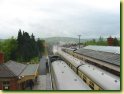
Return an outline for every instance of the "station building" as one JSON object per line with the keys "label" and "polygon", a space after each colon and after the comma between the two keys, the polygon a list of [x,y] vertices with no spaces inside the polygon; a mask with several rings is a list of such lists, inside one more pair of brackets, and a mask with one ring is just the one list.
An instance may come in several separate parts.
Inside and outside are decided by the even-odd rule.
{"label": "station building", "polygon": [[4,55],[1,51],[0,54],[0,64],[4,62]]}
{"label": "station building", "polygon": [[28,88],[30,83],[34,83],[34,80],[35,82],[38,75],[38,70],[39,64],[24,64],[13,61],[9,60],[11,61],[9,61],[5,63],[1,63],[0,66],[0,90],[23,90],[27,88],[27,86]]}

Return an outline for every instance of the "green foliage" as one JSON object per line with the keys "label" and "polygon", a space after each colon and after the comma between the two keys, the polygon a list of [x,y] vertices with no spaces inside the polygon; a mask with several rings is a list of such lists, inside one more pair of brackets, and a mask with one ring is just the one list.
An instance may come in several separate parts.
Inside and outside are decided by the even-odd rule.
{"label": "green foliage", "polygon": [[45,49],[44,46],[45,41],[43,40],[38,39],[36,42],[35,38],[33,34],[31,36],[26,32],[22,31],[24,32],[22,34],[21,30],[19,30],[17,39],[15,39],[12,37],[11,39],[3,40],[5,41],[0,41],[0,51],[2,51],[4,53],[5,57],[5,61],[12,60],[16,60],[20,62],[28,62],[32,60],[37,61],[38,61],[38,60],[43,54]]}
{"label": "green foliage", "polygon": [[17,57],[19,61],[23,62],[27,62],[31,60],[32,58],[36,57],[40,57],[43,55],[40,53],[44,51],[41,49],[45,49],[41,46],[43,45],[43,41],[39,39],[36,41],[34,36],[32,33],[31,37],[27,32],[22,31],[24,32],[22,34],[21,30],[19,30],[18,35],[17,42],[18,42]]}
{"label": "green foliage", "polygon": [[15,59],[16,58],[15,55],[18,43],[17,45],[17,42],[15,38],[14,40],[13,36],[11,39],[8,39],[4,41],[0,42],[0,51],[2,51],[3,52],[5,57],[5,61],[7,61],[11,59]]}
{"label": "green foliage", "polygon": [[45,48],[44,44],[45,46],[45,41],[43,40],[38,39],[37,42],[38,50],[40,50],[39,54],[38,52],[39,56],[40,56],[44,54],[45,54]]}
{"label": "green foliage", "polygon": [[119,39],[115,38],[113,40],[113,46],[119,46],[120,45],[118,40]]}
{"label": "green foliage", "polygon": [[117,46],[120,46],[120,41],[119,39],[118,42],[119,45]]}
{"label": "green foliage", "polygon": [[105,40],[100,36],[101,37],[97,40],[99,41],[97,41],[94,39],[90,41],[85,42],[84,44],[85,46],[90,45],[96,45],[107,46],[107,41]]}
{"label": "green foliage", "polygon": [[36,64],[39,63],[40,59],[39,57],[35,57],[30,60],[30,61],[32,64]]}
{"label": "green foliage", "polygon": [[[106,41],[108,40],[104,40],[100,35],[100,37],[97,42],[95,39],[93,39],[84,43],[80,43],[86,46],[89,45],[95,45],[108,46],[110,44]],[[118,38],[113,38],[112,46],[120,46],[120,40],[116,39]]]}

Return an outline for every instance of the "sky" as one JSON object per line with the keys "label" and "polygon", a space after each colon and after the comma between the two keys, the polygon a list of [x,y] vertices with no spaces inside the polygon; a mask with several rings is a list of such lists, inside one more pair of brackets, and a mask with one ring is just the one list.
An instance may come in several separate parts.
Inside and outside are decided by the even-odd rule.
{"label": "sky", "polygon": [[118,0],[0,0],[0,39],[4,39],[9,38],[13,36],[16,38],[18,33],[18,30],[21,29],[22,31],[29,32],[29,34],[34,34],[36,38],[57,37],[72,37],[76,38],[80,34],[82,39],[91,38],[97,38],[101,36],[105,37],[109,37],[110,35],[114,37],[120,37],[120,1]]}

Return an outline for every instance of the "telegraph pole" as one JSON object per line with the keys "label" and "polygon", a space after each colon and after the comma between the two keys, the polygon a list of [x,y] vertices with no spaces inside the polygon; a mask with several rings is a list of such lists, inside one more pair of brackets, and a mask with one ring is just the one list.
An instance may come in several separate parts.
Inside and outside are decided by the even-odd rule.
{"label": "telegraph pole", "polygon": [[80,48],[80,39],[81,35],[77,35],[79,36],[79,50]]}

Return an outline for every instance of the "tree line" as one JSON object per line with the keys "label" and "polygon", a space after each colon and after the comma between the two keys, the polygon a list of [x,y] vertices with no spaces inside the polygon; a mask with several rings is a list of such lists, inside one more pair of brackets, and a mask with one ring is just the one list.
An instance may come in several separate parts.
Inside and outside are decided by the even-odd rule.
{"label": "tree line", "polygon": [[[120,39],[119,41],[116,37],[114,38],[108,37],[112,39],[110,43],[107,39],[109,38],[104,38],[100,36],[99,39],[95,39],[89,40],[85,42],[80,43],[80,45],[86,46],[90,45],[94,45],[105,46],[120,46]],[[62,46],[67,47],[75,47],[79,45],[79,43],[73,43],[75,44],[72,43],[70,44],[66,44]]]}
{"label": "tree line", "polygon": [[14,37],[11,38],[0,42],[0,51],[2,51],[3,52],[5,57],[5,61],[11,60],[15,60],[21,62],[30,62],[31,60],[35,60],[40,58],[44,54],[45,48],[44,46],[45,42],[44,40],[38,39],[36,40],[34,35],[33,34],[33,33],[30,35],[26,32],[23,31],[22,33],[21,28],[18,32],[18,34],[17,39],[12,38]]}
{"label": "tree line", "polygon": [[116,38],[112,38],[112,40],[111,45],[109,44],[108,40],[103,38],[100,36],[100,38],[98,40],[94,39],[87,41],[83,43],[80,43],[86,46],[89,45],[95,45],[106,46],[120,46],[120,40],[119,40],[115,37]]}

